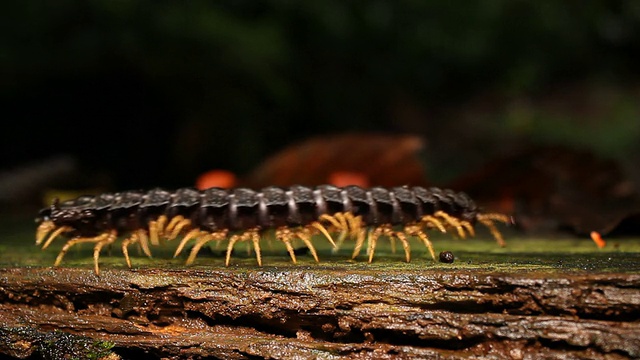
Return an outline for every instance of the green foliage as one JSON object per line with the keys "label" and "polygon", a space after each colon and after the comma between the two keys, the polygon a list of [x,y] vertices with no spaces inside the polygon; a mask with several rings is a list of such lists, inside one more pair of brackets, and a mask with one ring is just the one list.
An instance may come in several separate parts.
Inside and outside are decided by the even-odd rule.
{"label": "green foliage", "polygon": [[[468,85],[485,86],[492,83],[517,92],[539,86],[564,71],[579,72],[593,71],[606,73],[630,70],[629,52],[638,39],[640,8],[635,1],[551,2],[497,0],[453,2],[393,1],[345,2],[341,1],[307,2],[284,1],[236,2],[191,1],[187,2],[115,1],[101,0],[87,1],[67,0],[54,3],[17,2],[8,5],[11,15],[5,23],[8,46],[3,50],[2,67],[9,75],[38,77],[50,73],[71,73],[108,66],[110,62],[127,62],[171,89],[174,82],[199,80],[210,85],[199,91],[214,91],[219,76],[241,76],[278,100],[299,82],[339,82],[360,89],[389,85],[411,89],[428,97],[450,86],[460,94]],[[466,79],[465,84],[449,84],[450,75]]]}
{"label": "green foliage", "polygon": [[[19,110],[36,100],[42,107],[69,109],[87,85],[100,92],[105,78],[131,82],[122,84],[123,89],[134,89],[124,97],[149,93],[149,98],[131,100],[148,104],[139,117],[152,118],[164,115],[173,120],[170,148],[172,174],[187,174],[191,180],[196,166],[199,172],[215,165],[245,172],[276,148],[298,138],[330,132],[356,130],[411,130],[428,128],[424,124],[394,125],[394,111],[405,99],[424,108],[456,104],[474,94],[496,92],[513,96],[543,92],[550,84],[582,78],[621,81],[637,75],[635,60],[640,42],[640,4],[636,1],[572,1],[542,2],[530,0],[456,1],[377,0],[358,2],[332,0],[319,2],[282,0],[220,2],[199,0],[184,2],[157,1],[63,0],[54,2],[13,2],[5,5],[3,44],[0,56],[0,93]],[[108,100],[114,94],[97,92]]]}

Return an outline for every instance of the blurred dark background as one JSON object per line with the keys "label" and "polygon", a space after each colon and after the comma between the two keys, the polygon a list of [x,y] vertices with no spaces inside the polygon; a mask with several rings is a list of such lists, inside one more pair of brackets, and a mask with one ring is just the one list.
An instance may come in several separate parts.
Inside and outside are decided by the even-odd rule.
{"label": "blurred dark background", "polygon": [[99,182],[113,189],[190,186],[203,171],[226,168],[243,177],[268,157],[290,145],[309,138],[342,133],[413,134],[425,140],[422,158],[430,184],[447,184],[495,159],[536,146],[561,145],[615,161],[634,184],[640,181],[640,81],[640,1],[569,1],[549,2],[508,0],[480,1],[277,1],[78,1],[17,1],[3,4],[0,58],[0,107],[4,124],[0,137],[4,173],[63,154],[81,171],[74,181],[80,187]]}

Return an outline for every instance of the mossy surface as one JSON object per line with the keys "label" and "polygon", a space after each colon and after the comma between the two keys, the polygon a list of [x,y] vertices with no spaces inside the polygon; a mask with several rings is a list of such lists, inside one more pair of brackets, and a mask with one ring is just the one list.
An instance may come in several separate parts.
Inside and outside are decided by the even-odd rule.
{"label": "mossy surface", "polygon": [[95,340],[89,337],[75,335],[59,331],[41,331],[28,327],[18,327],[6,328],[0,327],[0,338],[5,340],[0,345],[1,349],[12,353],[20,358],[36,353],[43,359],[48,360],[58,360],[62,359],[75,360],[85,359],[92,360],[107,359],[116,360],[121,358],[110,351],[116,344],[112,342]]}
{"label": "mossy surface", "polygon": [[[1,330],[23,326],[43,332],[54,329],[94,338],[90,342],[75,342],[69,336],[65,357],[89,346],[107,355],[111,344],[122,358],[135,358],[144,354],[156,354],[158,358],[193,357],[229,358],[235,354],[265,357],[318,358],[319,354],[349,357],[353,354],[385,355],[389,358],[403,357],[425,358],[448,352],[459,358],[484,356],[490,347],[501,358],[520,351],[524,357],[579,358],[616,353],[638,358],[638,297],[640,266],[640,239],[607,239],[607,245],[600,250],[589,238],[568,237],[523,237],[511,229],[504,230],[507,247],[499,247],[487,232],[480,231],[475,238],[463,240],[440,234],[431,234],[436,252],[451,251],[456,257],[452,264],[432,260],[424,245],[412,238],[410,263],[405,262],[403,249],[397,242],[395,254],[387,238],[379,241],[372,264],[364,253],[352,261],[353,241],[347,241],[335,254],[326,239],[314,238],[321,261],[317,263],[302,249],[293,265],[283,245],[266,237],[261,243],[264,265],[260,268],[244,242],[236,245],[230,267],[224,267],[225,241],[217,248],[203,249],[193,265],[184,265],[185,255],[173,259],[177,240],[152,249],[154,257],[150,260],[132,246],[133,271],[127,269],[118,243],[100,256],[101,276],[93,274],[93,246],[72,247],[60,268],[51,267],[65,239],[58,239],[44,252],[34,244],[34,225],[4,227],[5,234],[0,237],[0,299]],[[47,357],[46,349],[38,348],[27,333],[0,349],[0,353],[28,356],[36,351]]]}
{"label": "mossy surface", "polygon": [[[390,241],[383,237],[378,241],[373,262],[369,263],[364,249],[356,259],[352,260],[353,241],[347,240],[337,252],[332,251],[330,244],[320,236],[313,239],[321,261],[318,265],[306,251],[297,256],[298,264],[292,263],[282,244],[268,237],[261,241],[264,268],[303,266],[322,268],[368,269],[372,272],[409,269],[414,270],[422,269],[451,271],[456,270],[479,270],[504,272],[538,270],[578,272],[616,272],[629,273],[640,272],[640,238],[617,238],[607,239],[607,245],[600,250],[590,238],[565,235],[549,237],[525,237],[510,229],[505,230],[506,247],[499,247],[487,232],[480,231],[475,238],[458,239],[446,234],[430,234],[437,255],[440,251],[451,251],[455,256],[455,261],[450,264],[432,260],[424,245],[411,238],[411,263],[405,263],[402,246],[396,241],[394,254]],[[47,250],[42,250],[34,244],[35,224],[26,222],[5,226],[0,238],[0,267],[51,266],[66,239],[58,238]],[[130,249],[133,266],[137,268],[186,268],[184,262],[190,246],[177,258],[172,257],[178,242],[174,240],[152,248],[153,258],[147,258],[135,246]],[[224,258],[227,242],[220,243],[218,247],[212,242],[210,247],[201,250],[194,264],[188,267],[195,269],[224,268]],[[249,248],[251,243],[236,243],[231,261],[230,271],[249,271],[258,267],[253,253]],[[93,267],[93,249],[91,245],[81,245],[72,248],[64,258],[63,267]],[[126,268],[118,241],[112,248],[104,248],[100,257],[100,267]],[[303,246],[302,241],[297,246]]]}

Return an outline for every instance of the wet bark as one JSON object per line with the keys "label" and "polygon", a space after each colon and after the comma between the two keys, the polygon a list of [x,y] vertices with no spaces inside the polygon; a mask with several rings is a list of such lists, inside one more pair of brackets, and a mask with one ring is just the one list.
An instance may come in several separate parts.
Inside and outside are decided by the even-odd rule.
{"label": "wet bark", "polygon": [[99,278],[89,269],[65,268],[3,268],[0,273],[0,353],[15,358],[43,355],[47,342],[41,339],[55,330],[115,345],[110,356],[180,359],[322,358],[420,358],[440,356],[453,359],[486,356],[498,358],[640,358],[640,275],[616,273],[589,274],[585,273],[566,274],[538,271],[518,271],[505,273],[471,270],[405,270],[373,271],[367,268],[297,267],[273,267],[260,269],[174,270],[159,269],[129,270],[105,269]]}

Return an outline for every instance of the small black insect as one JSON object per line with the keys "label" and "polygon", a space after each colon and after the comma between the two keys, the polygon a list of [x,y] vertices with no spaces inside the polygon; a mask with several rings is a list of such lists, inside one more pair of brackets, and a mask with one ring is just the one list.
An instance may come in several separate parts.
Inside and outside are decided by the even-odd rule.
{"label": "small black insect", "polygon": [[453,263],[455,258],[453,253],[449,251],[441,251],[439,255],[439,261],[443,263]]}

